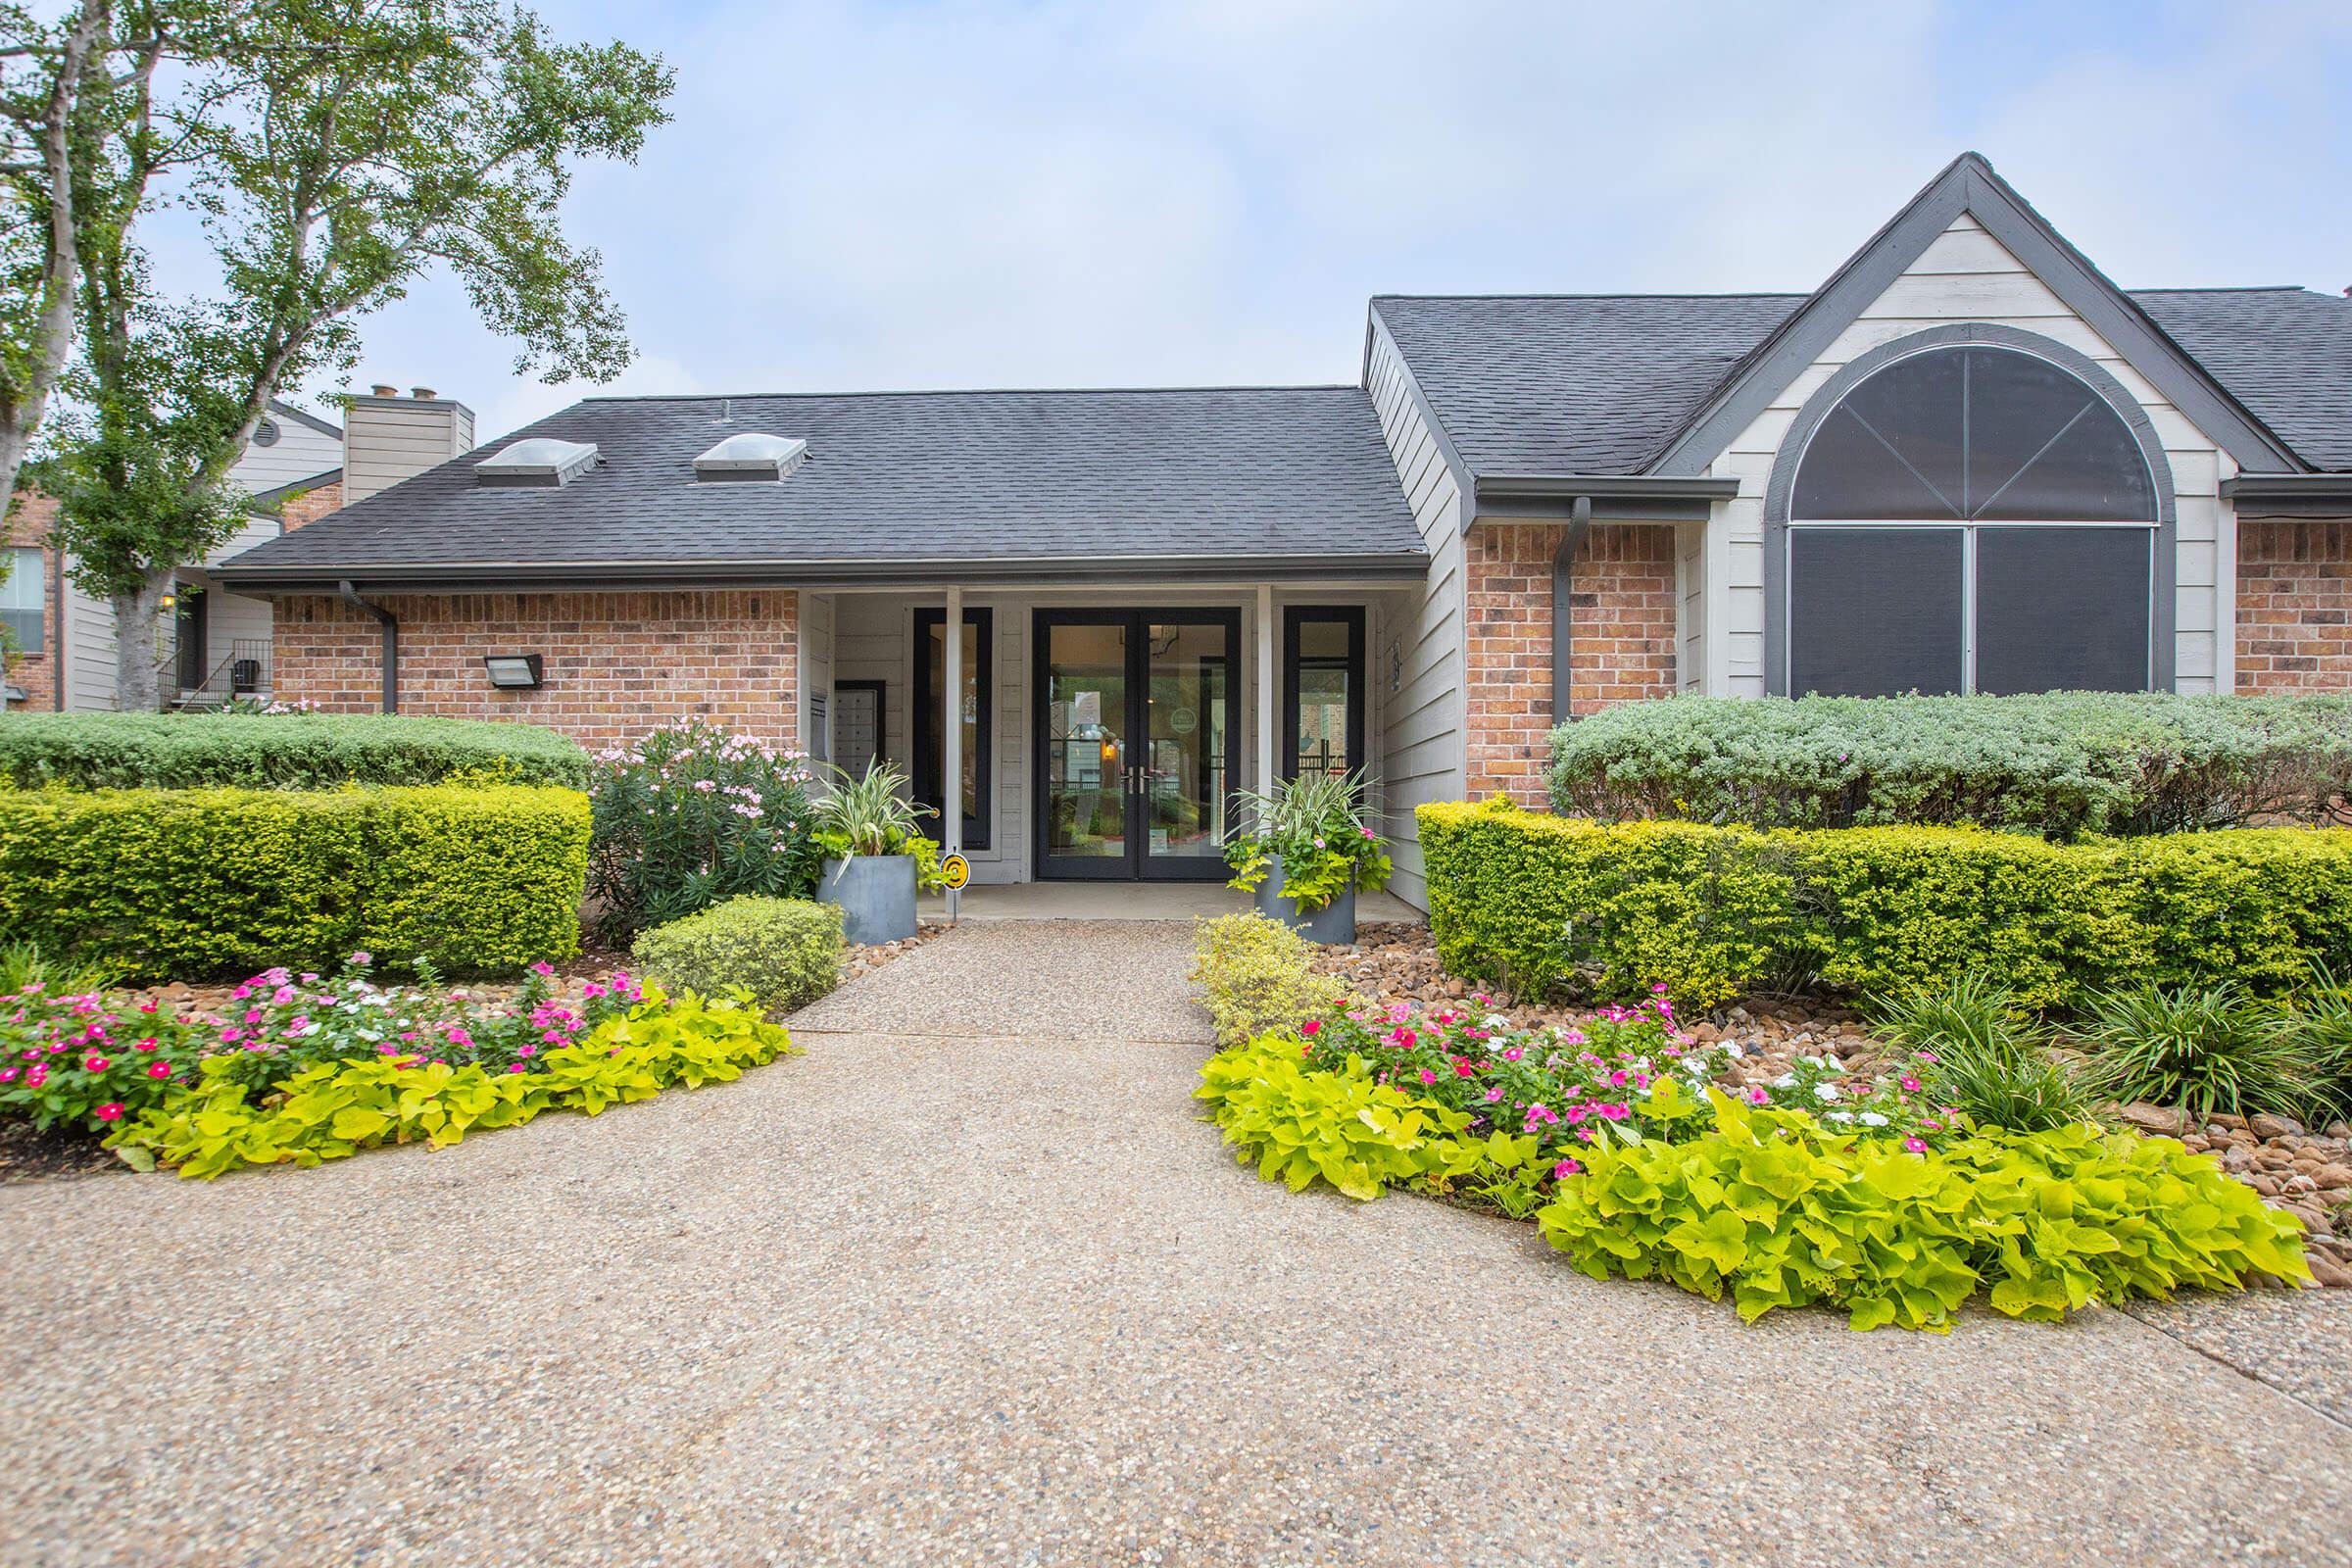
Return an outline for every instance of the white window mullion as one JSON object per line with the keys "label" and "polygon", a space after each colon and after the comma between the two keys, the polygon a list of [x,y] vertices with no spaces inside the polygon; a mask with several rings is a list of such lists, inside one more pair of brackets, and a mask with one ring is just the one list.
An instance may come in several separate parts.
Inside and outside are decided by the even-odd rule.
{"label": "white window mullion", "polygon": [[1974,694],[1977,684],[1977,530],[1973,525],[1962,528],[1962,589],[1963,654],[1962,694]]}

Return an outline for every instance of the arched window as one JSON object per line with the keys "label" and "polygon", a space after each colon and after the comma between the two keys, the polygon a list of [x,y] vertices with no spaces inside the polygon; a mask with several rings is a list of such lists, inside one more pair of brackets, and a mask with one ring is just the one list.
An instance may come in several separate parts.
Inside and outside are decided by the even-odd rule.
{"label": "arched window", "polygon": [[2155,476],[2132,428],[2100,393],[2058,364],[2021,349],[1972,344],[1932,348],[1896,359],[1856,383],[1810,431],[1789,491],[1785,565],[1788,689],[1793,694],[2146,689],[2152,682],[2154,558],[2160,515]]}

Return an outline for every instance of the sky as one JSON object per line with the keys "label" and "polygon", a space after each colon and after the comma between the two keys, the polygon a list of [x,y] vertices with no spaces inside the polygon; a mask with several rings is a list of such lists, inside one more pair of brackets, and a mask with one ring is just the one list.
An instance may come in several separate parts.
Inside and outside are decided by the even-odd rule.
{"label": "sky", "polygon": [[1974,148],[2125,287],[2297,283],[2336,293],[2352,279],[2352,7],[2330,3],[2073,3],[1491,4],[1449,0],[1103,0],[1100,3],[666,4],[558,0],[539,9],[564,36],[621,39],[663,56],[678,73],[672,114],[633,166],[583,166],[564,213],[569,233],[602,252],[638,359],[609,386],[547,386],[512,373],[514,351],[476,321],[461,289],[436,276],[362,323],[366,351],[349,386],[426,384],[472,406],[484,441],[590,394],[1354,382],[1373,293],[1810,291],[1953,156]]}

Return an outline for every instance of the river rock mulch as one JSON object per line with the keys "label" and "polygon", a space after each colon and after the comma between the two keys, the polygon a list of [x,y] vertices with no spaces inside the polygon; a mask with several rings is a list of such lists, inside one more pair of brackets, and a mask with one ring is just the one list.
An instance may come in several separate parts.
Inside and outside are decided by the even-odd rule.
{"label": "river rock mulch", "polygon": [[[2352,1288],[2352,1128],[2340,1123],[2315,1130],[2284,1116],[2216,1116],[2199,1123],[2168,1108],[2136,1104],[2118,1108],[2118,1119],[2145,1135],[2179,1137],[2190,1151],[2217,1152],[2224,1170],[2252,1186],[2271,1204],[2292,1213],[2303,1226],[2314,1278],[2326,1287]],[[1835,1056],[1848,1071],[1874,1082],[1885,1075],[1881,1049],[1858,1012],[1838,1005],[1750,998],[1702,1019],[1685,1019],[1685,1027],[1700,1042],[1734,1041],[1746,1053],[1725,1075],[1735,1085],[1778,1077],[1798,1056]],[[1318,949],[1315,969],[1383,1004],[1405,1002],[1427,1006],[1458,1002],[1487,1008],[1523,1027],[1569,1023],[1582,1016],[1575,1008],[1525,1004],[1485,996],[1478,985],[1445,973],[1425,923],[1363,922],[1354,945]]]}

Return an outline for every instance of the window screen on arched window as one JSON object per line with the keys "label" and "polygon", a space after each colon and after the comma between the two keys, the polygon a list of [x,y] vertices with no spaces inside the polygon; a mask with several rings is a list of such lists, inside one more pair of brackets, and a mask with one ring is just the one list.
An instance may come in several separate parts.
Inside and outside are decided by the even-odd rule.
{"label": "window screen on arched window", "polygon": [[2057,364],[2015,349],[1969,344],[1902,357],[1855,385],[1812,431],[1790,490],[1787,561],[1789,691],[1882,696],[1910,690],[2013,692],[2057,689],[2144,689],[2151,679],[2153,551],[2159,514],[2153,476],[2132,430],[2102,395]]}

